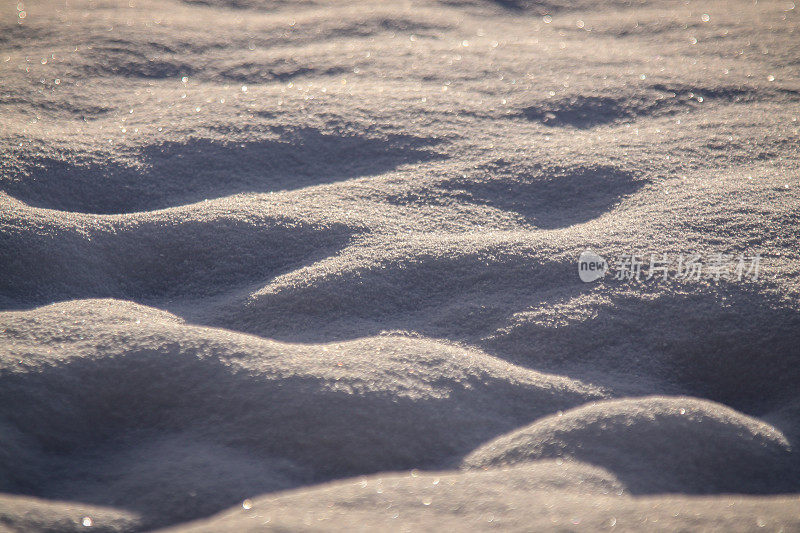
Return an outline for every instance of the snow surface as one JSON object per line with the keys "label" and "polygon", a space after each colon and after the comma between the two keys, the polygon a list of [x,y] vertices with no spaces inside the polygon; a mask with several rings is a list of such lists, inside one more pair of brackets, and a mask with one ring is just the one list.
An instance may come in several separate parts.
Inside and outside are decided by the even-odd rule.
{"label": "snow surface", "polygon": [[[378,0],[25,0],[0,6],[0,531],[62,531],[433,530],[800,530],[800,143],[800,9],[787,0],[678,1]],[[576,259],[588,249],[612,261],[624,254],[762,254],[758,279],[579,280]]]}

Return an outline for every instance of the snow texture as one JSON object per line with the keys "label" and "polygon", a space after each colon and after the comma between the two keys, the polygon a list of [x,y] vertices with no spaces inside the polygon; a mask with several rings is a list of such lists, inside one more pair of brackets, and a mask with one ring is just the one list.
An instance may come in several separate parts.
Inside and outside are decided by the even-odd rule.
{"label": "snow texture", "polygon": [[[578,0],[297,0],[25,0],[0,6],[0,531],[70,531],[441,530],[800,530],[800,143],[800,9],[787,0]],[[579,279],[576,259],[587,249],[615,264],[620,256],[761,255],[759,277],[618,279],[610,273],[592,284]]]}

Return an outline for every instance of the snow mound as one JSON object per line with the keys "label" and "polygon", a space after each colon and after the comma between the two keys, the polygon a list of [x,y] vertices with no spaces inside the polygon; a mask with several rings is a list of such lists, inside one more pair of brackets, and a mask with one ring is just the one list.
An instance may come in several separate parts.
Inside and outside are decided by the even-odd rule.
{"label": "snow mound", "polygon": [[663,497],[628,497],[610,474],[593,466],[567,461],[539,461],[511,468],[461,472],[418,472],[367,476],[322,485],[312,490],[286,492],[252,499],[212,518],[186,525],[173,531],[198,532],[284,530],[344,531],[352,529],[353,523],[370,530],[393,530],[402,523],[412,530],[460,529],[466,525],[470,530],[485,531],[618,530],[640,530],[643,525],[650,531],[703,530],[746,532],[761,528],[790,531],[800,526],[800,503],[793,497],[760,498],[737,495],[714,498],[679,495]]}
{"label": "snow mound", "polygon": [[[219,510],[249,495],[339,477],[379,471],[448,466],[484,441],[547,414],[603,397],[602,391],[568,379],[523,369],[478,352],[421,339],[381,337],[328,345],[291,345],[221,330],[186,325],[159,310],[111,300],[84,300],[49,306],[32,311],[6,314],[5,334],[11,348],[2,357],[0,373],[0,420],[14,431],[3,432],[1,490],[52,498],[72,498],[96,504],[137,510],[152,524],[170,523]],[[21,358],[27,364],[13,370]]]}
{"label": "snow mound", "polygon": [[555,457],[566,457],[600,466],[613,473],[634,493],[674,492],[695,493],[792,491],[798,490],[798,464],[785,437],[772,426],[716,403],[685,397],[672,398],[650,397],[646,398],[602,401],[551,416],[497,439],[475,450],[464,459],[464,466],[468,468],[515,464]]}

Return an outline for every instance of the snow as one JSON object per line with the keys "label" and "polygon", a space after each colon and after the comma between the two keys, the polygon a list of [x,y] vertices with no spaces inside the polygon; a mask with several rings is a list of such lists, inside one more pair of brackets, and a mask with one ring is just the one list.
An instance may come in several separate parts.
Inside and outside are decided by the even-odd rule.
{"label": "snow", "polygon": [[[269,529],[616,529],[750,531],[800,529],[800,395],[800,172],[799,12],[786,0],[683,2],[603,1],[378,0],[45,0],[0,5],[0,524],[11,531],[239,531]],[[714,257],[760,257],[760,275],[680,277],[647,277],[650,258],[687,258],[696,253],[710,269]],[[609,269],[599,280],[581,282],[577,261],[588,250]],[[632,254],[643,261],[642,279],[617,278],[615,270]]]}

